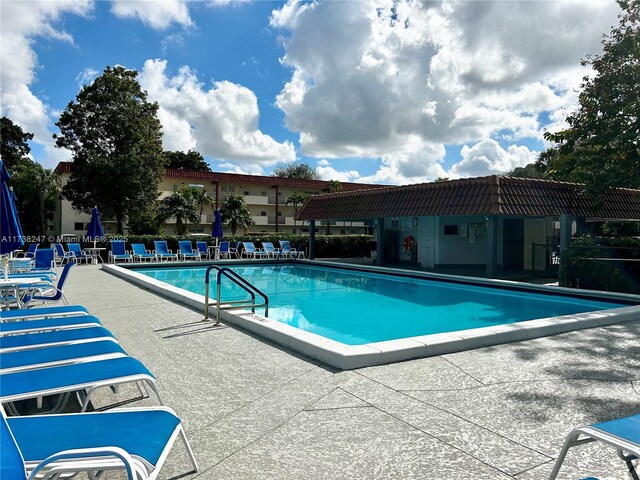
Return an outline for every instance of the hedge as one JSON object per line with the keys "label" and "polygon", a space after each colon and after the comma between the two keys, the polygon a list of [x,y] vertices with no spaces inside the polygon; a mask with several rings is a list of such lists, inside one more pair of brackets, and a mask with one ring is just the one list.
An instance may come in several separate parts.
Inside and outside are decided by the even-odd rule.
{"label": "hedge", "polygon": [[640,239],[636,237],[593,237],[584,236],[575,237],[561,260],[560,283],[563,286],[588,289],[640,294]]}

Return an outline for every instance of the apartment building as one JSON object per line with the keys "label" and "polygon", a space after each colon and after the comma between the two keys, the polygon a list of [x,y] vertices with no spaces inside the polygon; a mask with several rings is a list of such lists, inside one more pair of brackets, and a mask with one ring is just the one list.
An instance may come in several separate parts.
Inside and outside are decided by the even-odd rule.
{"label": "apartment building", "polygon": [[[219,207],[227,194],[242,194],[253,215],[254,225],[248,230],[252,233],[309,233],[308,222],[298,222],[294,220],[295,207],[286,201],[293,193],[305,193],[311,195],[317,195],[330,192],[330,181],[308,180],[217,172],[207,172],[167,169],[165,176],[159,187],[159,200],[185,187],[205,189]],[[74,210],[68,200],[61,198],[55,216],[55,234],[68,234],[81,235],[85,232],[91,216]],[[371,232],[371,227],[368,222],[358,221],[332,221],[329,226],[331,234],[362,234]],[[214,206],[208,206],[204,208],[199,225],[189,225],[189,232],[194,233],[210,233],[212,228]],[[63,186],[70,176],[73,163],[69,162],[60,162],[54,171],[60,174]],[[350,183],[341,183],[342,191],[350,191],[381,187],[381,185]],[[116,234],[116,222],[103,217],[103,225],[106,234]],[[173,234],[175,230],[175,219],[169,219],[165,225],[165,234]],[[316,225],[316,233],[324,233],[327,225]]]}

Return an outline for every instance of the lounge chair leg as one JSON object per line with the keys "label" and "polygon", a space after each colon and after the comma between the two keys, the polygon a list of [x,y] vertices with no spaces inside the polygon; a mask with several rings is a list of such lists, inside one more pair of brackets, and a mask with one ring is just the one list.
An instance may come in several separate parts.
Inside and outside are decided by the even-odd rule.
{"label": "lounge chair leg", "polygon": [[195,470],[192,471],[197,472],[199,467],[197,461],[190,445],[187,438],[183,427],[181,425],[180,427],[180,435],[181,437],[189,458],[191,462],[194,469]]}
{"label": "lounge chair leg", "polygon": [[586,438],[578,441],[578,439],[582,432],[576,430],[570,433],[567,437],[548,480],[555,480],[563,463],[567,453],[570,448],[576,446],[581,445],[586,443],[590,443],[595,440],[591,438]]}

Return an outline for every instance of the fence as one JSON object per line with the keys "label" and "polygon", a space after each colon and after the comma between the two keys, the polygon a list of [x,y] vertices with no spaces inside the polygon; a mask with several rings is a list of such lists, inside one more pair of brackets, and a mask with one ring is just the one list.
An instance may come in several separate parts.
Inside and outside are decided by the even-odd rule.
{"label": "fence", "polygon": [[595,246],[570,246],[563,258],[560,280],[561,285],[578,288],[612,291],[640,294],[640,247]]}

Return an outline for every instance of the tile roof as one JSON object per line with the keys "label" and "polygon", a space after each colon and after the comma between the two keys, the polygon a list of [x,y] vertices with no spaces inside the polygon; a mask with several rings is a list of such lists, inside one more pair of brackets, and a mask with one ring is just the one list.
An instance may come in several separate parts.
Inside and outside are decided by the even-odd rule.
{"label": "tile roof", "polygon": [[[266,185],[270,187],[275,186],[290,186],[296,188],[305,188],[325,191],[329,189],[329,182],[321,180],[307,180],[267,176],[252,175],[218,172],[205,172],[189,170],[166,169],[166,177],[186,180],[199,181],[207,181],[213,183],[246,184]],[[380,185],[344,182],[340,182],[343,191],[349,191],[367,189],[374,189],[384,187]],[[72,162],[60,162],[54,170],[58,173],[70,173],[72,168]]]}
{"label": "tile roof", "polygon": [[340,219],[351,220],[384,217],[464,215],[558,216],[566,214],[578,217],[605,219],[640,219],[640,190],[624,189],[615,189],[597,196],[583,193],[583,185],[565,182],[511,177],[488,176],[450,181],[325,194],[310,198],[298,211],[297,220],[317,220]]}

